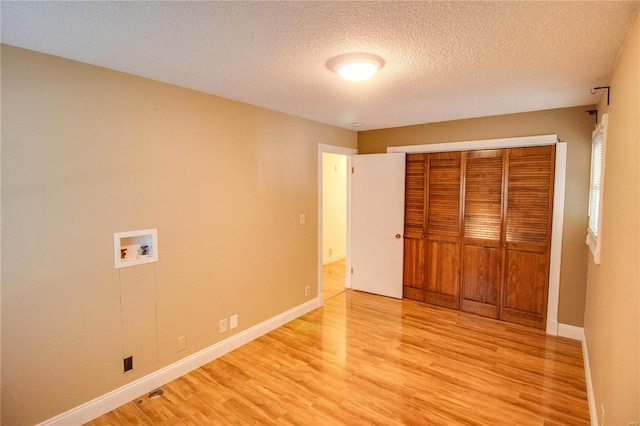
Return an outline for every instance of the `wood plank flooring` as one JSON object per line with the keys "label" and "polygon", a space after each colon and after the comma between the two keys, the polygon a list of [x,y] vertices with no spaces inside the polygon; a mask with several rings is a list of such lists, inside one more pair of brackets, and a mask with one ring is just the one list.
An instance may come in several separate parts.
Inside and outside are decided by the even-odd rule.
{"label": "wood plank flooring", "polygon": [[543,331],[428,305],[417,301],[392,299],[349,290],[326,301],[324,306],[162,387],[165,396],[157,399],[139,398],[91,422],[89,426],[123,425],[355,425],[589,425],[589,418],[580,342],[545,335]]}
{"label": "wood plank flooring", "polygon": [[346,269],[346,259],[342,259],[334,262],[323,265],[323,295],[325,301],[345,291],[346,291],[345,285]]}

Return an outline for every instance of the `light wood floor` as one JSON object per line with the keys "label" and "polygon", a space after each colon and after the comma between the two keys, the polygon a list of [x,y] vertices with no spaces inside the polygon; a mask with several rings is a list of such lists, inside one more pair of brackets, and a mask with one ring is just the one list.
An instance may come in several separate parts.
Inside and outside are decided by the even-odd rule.
{"label": "light wood floor", "polygon": [[139,398],[93,421],[89,425],[233,425],[238,424],[321,425],[588,425],[589,419],[580,342],[545,335],[543,331],[484,318],[408,300],[397,300],[349,290],[326,301],[324,306],[164,386],[164,397],[157,399]]}
{"label": "light wood floor", "polygon": [[346,258],[338,261],[323,265],[323,295],[325,301],[345,291],[346,291],[345,285],[346,269]]}

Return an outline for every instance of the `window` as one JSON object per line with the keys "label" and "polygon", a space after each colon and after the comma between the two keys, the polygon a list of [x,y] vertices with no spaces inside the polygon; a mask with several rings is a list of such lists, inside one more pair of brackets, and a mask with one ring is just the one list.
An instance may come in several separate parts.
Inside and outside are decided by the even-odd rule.
{"label": "window", "polygon": [[591,251],[596,264],[600,264],[600,257],[602,214],[603,192],[607,132],[608,114],[604,114],[600,123],[593,132],[592,143],[591,170],[589,208],[589,216],[587,238],[587,243]]}

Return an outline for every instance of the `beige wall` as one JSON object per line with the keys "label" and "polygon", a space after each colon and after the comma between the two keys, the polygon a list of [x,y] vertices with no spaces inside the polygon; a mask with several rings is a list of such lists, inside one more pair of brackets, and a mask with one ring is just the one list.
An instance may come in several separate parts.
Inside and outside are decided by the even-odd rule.
{"label": "beige wall", "polygon": [[347,156],[325,152],[323,155],[323,232],[323,263],[329,263],[346,257],[347,213]]}
{"label": "beige wall", "polygon": [[580,107],[550,110],[461,120],[363,132],[358,133],[358,147],[360,153],[386,152],[387,147],[394,146],[477,140],[550,134],[557,134],[561,141],[567,142],[567,169],[562,254],[558,319],[560,323],[578,326],[583,326],[586,274],[586,258],[588,250],[585,243],[588,197],[591,133],[595,124],[595,118],[584,112],[592,107]]}
{"label": "beige wall", "polygon": [[[640,319],[638,315],[640,308],[640,134],[640,20],[636,19],[610,81],[611,91],[611,104],[606,106],[606,92],[598,105],[600,114],[609,113],[608,137],[606,155],[602,225],[601,263],[597,266],[589,253],[587,295],[584,325],[599,424],[614,425],[625,425],[629,422],[640,420]],[[603,406],[605,412],[603,420],[602,411]]]}
{"label": "beige wall", "polygon": [[[317,278],[318,142],[356,148],[356,133],[138,77],[12,47],[2,46],[2,268],[2,425],[29,424],[42,421],[121,386],[309,300],[304,295],[304,287],[310,285],[315,298]],[[157,227],[160,259],[157,263],[116,270],[112,262],[112,233]],[[240,328],[220,336],[218,329],[219,320],[238,313]],[[134,353],[134,370],[123,375],[122,357]],[[186,335],[187,350],[177,353],[177,337]],[[300,213],[306,213],[306,225],[299,225]]]}

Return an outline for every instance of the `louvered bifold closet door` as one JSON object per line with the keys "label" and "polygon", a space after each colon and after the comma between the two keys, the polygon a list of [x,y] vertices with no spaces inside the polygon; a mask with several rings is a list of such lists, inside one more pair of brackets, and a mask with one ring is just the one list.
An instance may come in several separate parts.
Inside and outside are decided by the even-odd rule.
{"label": "louvered bifold closet door", "polygon": [[426,291],[424,301],[455,309],[459,309],[460,271],[460,260],[461,212],[460,205],[462,152],[456,152],[427,154],[427,218],[426,253]]}
{"label": "louvered bifold closet door", "polygon": [[407,154],[406,159],[405,202],[404,247],[403,292],[403,297],[419,300],[424,300],[424,264],[426,205],[425,180],[426,154]]}
{"label": "louvered bifold closet door", "polygon": [[499,318],[500,291],[501,287],[503,258],[502,231],[503,208],[502,203],[503,181],[503,166],[504,150],[486,150],[466,152],[464,211],[460,310],[494,318]]}
{"label": "louvered bifold closet door", "polygon": [[501,318],[507,321],[543,328],[546,324],[549,264],[555,153],[555,146],[529,148],[507,149],[506,155],[505,222],[504,220],[505,246],[504,271],[502,297]]}

